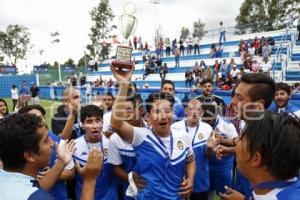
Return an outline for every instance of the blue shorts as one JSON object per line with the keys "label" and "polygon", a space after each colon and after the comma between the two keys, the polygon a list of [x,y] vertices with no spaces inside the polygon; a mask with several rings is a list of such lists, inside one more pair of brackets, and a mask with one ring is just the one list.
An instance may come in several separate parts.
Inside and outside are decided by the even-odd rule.
{"label": "blue shorts", "polygon": [[226,192],[225,188],[225,185],[229,187],[232,187],[232,166],[229,166],[222,169],[216,169],[210,168],[209,170],[210,188],[209,190],[212,191],[216,191],[216,192],[218,196],[221,191],[222,193]]}

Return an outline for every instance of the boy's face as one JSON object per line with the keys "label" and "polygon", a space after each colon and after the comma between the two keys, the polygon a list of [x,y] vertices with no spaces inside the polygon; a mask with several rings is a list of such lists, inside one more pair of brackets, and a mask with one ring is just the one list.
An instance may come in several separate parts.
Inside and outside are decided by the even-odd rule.
{"label": "boy's face", "polygon": [[84,119],[83,124],[83,128],[85,132],[85,136],[87,141],[91,143],[96,143],[100,141],[101,139],[101,135],[103,124],[103,119],[100,117],[91,116]]}
{"label": "boy's face", "polygon": [[207,83],[206,83],[202,86],[203,92],[205,95],[211,95],[213,90],[212,84],[209,82]]}
{"label": "boy's face", "polygon": [[283,90],[280,89],[276,91],[274,100],[276,104],[279,108],[283,108],[287,105],[289,100],[289,96],[287,92]]}
{"label": "boy's face", "polygon": [[149,120],[155,133],[157,133],[168,134],[170,131],[170,127],[173,121],[173,113],[171,104],[168,100],[162,99],[164,100],[155,100],[152,104],[152,108],[149,114]]}
{"label": "boy's face", "polygon": [[193,99],[195,100],[191,100],[188,104],[187,108],[186,109],[186,113],[188,120],[192,123],[198,123],[200,119],[200,118],[202,115],[203,114],[200,101]]}
{"label": "boy's face", "polygon": [[170,93],[170,94],[174,95],[175,92],[174,89],[173,85],[168,83],[165,83],[162,88],[161,91],[162,92],[166,93]]}
{"label": "boy's face", "polygon": [[35,155],[35,159],[38,164],[39,168],[42,169],[50,164],[50,163],[52,148],[54,144],[53,140],[48,136],[48,132],[45,126],[38,128],[37,132],[40,136],[39,147],[39,152]]}

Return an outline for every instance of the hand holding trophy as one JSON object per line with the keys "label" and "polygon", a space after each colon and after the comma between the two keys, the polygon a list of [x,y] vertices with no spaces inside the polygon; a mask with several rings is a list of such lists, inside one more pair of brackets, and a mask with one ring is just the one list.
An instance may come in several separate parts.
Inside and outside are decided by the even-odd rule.
{"label": "hand holding trophy", "polygon": [[[137,23],[137,19],[134,15],[136,11],[136,7],[134,3],[130,2],[127,2],[123,7],[124,14],[120,16],[119,20],[119,24],[120,30],[122,34],[126,40],[128,39],[130,35],[134,33],[136,28]],[[131,47],[123,46],[118,46],[117,49],[116,57],[115,61],[112,62],[112,65],[120,67],[124,69],[130,69],[133,67],[132,56],[132,49]]]}

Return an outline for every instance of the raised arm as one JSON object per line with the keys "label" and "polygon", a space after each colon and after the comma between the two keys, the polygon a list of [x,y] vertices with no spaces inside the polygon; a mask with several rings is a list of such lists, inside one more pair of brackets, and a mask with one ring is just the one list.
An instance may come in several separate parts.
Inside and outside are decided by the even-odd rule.
{"label": "raised arm", "polygon": [[124,112],[126,112],[124,109],[124,103],[126,100],[129,86],[132,74],[134,69],[134,65],[127,71],[124,70],[116,64],[115,63],[110,66],[110,68],[119,84],[118,94],[117,95],[112,109],[111,122],[111,126],[123,140],[125,140],[129,143],[131,143],[133,138],[133,126],[132,126],[125,121],[124,120]]}

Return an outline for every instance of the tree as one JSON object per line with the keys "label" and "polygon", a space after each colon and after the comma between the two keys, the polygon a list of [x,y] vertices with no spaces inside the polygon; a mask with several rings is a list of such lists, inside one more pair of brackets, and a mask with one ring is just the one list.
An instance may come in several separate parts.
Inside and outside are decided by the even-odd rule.
{"label": "tree", "polygon": [[30,34],[29,29],[21,25],[9,25],[6,30],[6,32],[4,32],[0,31],[0,48],[1,52],[9,58],[10,62],[11,65],[15,66],[18,60],[23,59],[25,58],[28,51],[30,47],[29,45],[30,41]]}
{"label": "tree", "polygon": [[198,37],[200,39],[204,36],[206,32],[204,31],[205,23],[202,23],[200,19],[199,19],[193,23],[193,37]]}
{"label": "tree", "polygon": [[240,12],[236,19],[237,25],[236,23],[237,32],[243,34],[248,31],[253,32],[257,32],[277,30],[286,27],[288,21],[289,15],[293,15],[294,19],[299,16],[300,9],[299,6],[300,0],[245,0],[243,4],[242,4],[240,8]]}
{"label": "tree", "polygon": [[94,7],[90,13],[92,21],[93,21],[93,25],[90,30],[91,30],[90,36],[91,44],[87,44],[87,49],[89,52],[89,56],[93,58],[94,60],[97,56],[98,57],[102,60],[103,60],[108,57],[109,53],[109,47],[101,42],[101,40],[104,40],[108,38],[108,35],[111,30],[109,23],[113,20],[114,16],[112,12],[112,10],[109,5],[109,1],[107,0],[101,0],[97,7]]}
{"label": "tree", "polygon": [[187,39],[190,33],[189,29],[184,27],[183,28],[182,26],[181,31],[180,39],[185,39],[183,40]]}
{"label": "tree", "polygon": [[69,66],[75,65],[75,63],[73,59],[70,58],[63,64]]}
{"label": "tree", "polygon": [[88,62],[90,59],[88,55],[83,55],[79,60],[77,66],[84,66],[88,65]]}

